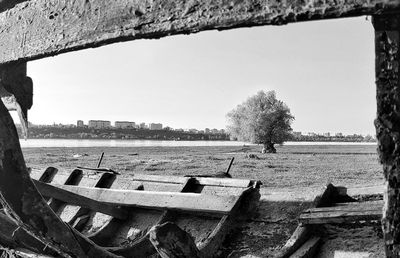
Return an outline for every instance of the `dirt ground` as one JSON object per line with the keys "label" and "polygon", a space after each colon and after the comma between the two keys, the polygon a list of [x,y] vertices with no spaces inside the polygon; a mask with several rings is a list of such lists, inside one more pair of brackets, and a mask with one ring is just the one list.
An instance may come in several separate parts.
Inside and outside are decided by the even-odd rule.
{"label": "dirt ground", "polygon": [[[107,167],[120,172],[124,176],[128,177],[134,173],[164,175],[210,175],[226,170],[231,158],[235,158],[231,172],[232,177],[255,179],[262,181],[260,205],[255,215],[229,237],[221,249],[221,257],[274,257],[296,228],[298,215],[310,205],[315,196],[320,193],[327,183],[354,188],[380,186],[383,182],[382,168],[378,161],[376,147],[372,145],[360,146],[279,146],[277,154],[259,154],[259,146],[223,147],[170,147],[94,148],[27,148],[23,149],[27,165],[39,169],[52,166],[69,171],[77,166],[96,166],[101,152],[106,152],[101,167]],[[335,227],[327,229],[319,257],[383,257],[383,245],[378,225],[373,226],[346,228]]]}

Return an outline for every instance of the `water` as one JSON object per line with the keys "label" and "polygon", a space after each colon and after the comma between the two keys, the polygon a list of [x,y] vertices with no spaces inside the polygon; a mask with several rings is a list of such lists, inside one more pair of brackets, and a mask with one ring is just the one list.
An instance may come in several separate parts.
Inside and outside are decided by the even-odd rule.
{"label": "water", "polygon": [[[254,145],[249,143],[234,141],[169,141],[147,140],[115,140],[73,139],[30,139],[28,140],[20,140],[21,146],[23,148],[52,147],[167,147],[190,146],[233,146]],[[376,145],[376,143],[341,142],[286,142],[285,145]]]}

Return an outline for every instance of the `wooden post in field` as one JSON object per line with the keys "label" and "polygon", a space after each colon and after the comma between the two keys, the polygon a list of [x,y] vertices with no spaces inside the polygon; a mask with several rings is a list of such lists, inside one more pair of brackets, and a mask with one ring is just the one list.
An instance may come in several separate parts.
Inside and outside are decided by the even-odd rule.
{"label": "wooden post in field", "polygon": [[399,70],[400,20],[400,15],[395,13],[387,14],[377,15],[373,17],[373,24],[375,31],[375,50],[377,98],[377,118],[375,122],[378,144],[378,152],[380,160],[383,166],[384,175],[386,183],[386,188],[384,192],[385,202],[383,212],[382,224],[386,248],[386,257],[400,257],[400,91]]}

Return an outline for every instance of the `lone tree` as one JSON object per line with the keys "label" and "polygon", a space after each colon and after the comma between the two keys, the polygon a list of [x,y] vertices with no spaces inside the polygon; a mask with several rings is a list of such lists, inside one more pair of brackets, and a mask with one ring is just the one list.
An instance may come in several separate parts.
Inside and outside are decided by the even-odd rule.
{"label": "lone tree", "polygon": [[290,112],[290,110],[286,104],[276,98],[275,91],[259,91],[257,94],[249,98],[243,103],[238,106],[227,114],[229,123],[227,129],[231,136],[235,139],[259,144],[263,144],[262,153],[277,153],[274,144],[281,144],[286,140],[290,139],[292,130],[291,123],[294,119]]}

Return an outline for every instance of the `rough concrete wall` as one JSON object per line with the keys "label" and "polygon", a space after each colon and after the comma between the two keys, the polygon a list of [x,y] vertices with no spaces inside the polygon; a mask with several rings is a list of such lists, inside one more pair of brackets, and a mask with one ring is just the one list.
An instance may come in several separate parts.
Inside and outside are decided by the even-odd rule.
{"label": "rough concrete wall", "polygon": [[376,65],[377,107],[377,118],[375,121],[378,143],[378,152],[384,171],[384,176],[386,181],[385,200],[382,223],[386,248],[386,257],[400,257],[400,153],[400,96],[399,63],[400,57],[399,53],[400,37],[400,15],[387,15],[385,16],[375,16],[373,20],[375,31]]}
{"label": "rough concrete wall", "polygon": [[105,0],[44,0],[26,1],[18,4],[11,8],[7,6],[8,0],[0,0],[0,10],[7,9],[0,14],[0,64],[18,60],[29,60],[83,48],[94,47],[114,42],[144,38],[157,38],[175,34],[191,33],[213,29],[225,29],[272,24],[279,25],[291,22],[372,14],[386,10],[392,10],[400,6],[400,2],[395,0],[344,0],[340,1],[332,0],[321,1],[317,0],[117,0],[113,1]]}

